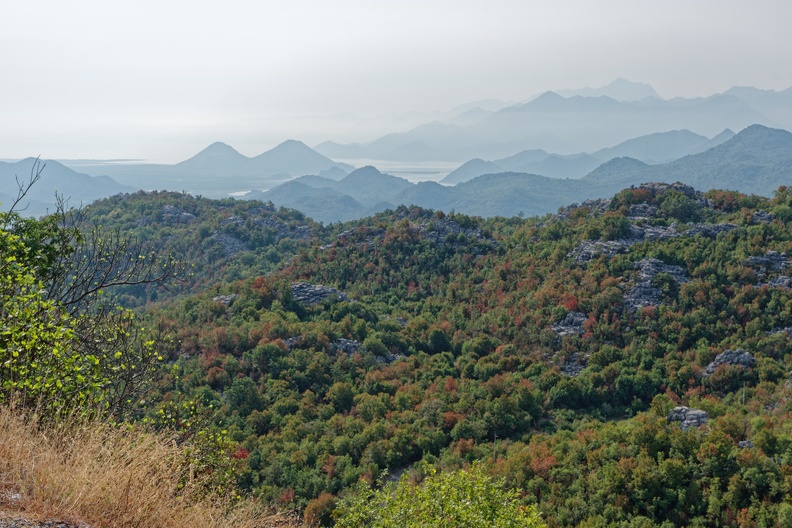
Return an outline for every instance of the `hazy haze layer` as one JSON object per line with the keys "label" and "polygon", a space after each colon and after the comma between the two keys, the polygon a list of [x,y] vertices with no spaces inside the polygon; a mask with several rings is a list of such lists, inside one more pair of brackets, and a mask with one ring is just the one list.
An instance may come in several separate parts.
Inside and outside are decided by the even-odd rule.
{"label": "hazy haze layer", "polygon": [[149,1],[121,4],[88,0],[68,3],[44,0],[4,5],[0,26],[0,67],[4,82],[0,84],[0,159],[39,155],[49,158],[143,158],[155,162],[180,162],[217,139],[232,144],[246,155],[253,155],[292,137],[312,145],[327,140],[340,142],[369,141],[384,133],[407,130],[461,104],[484,99],[520,102],[548,89],[598,87],[620,77],[651,84],[662,97],[707,95],[745,84],[767,89],[783,89],[792,85],[792,70],[785,68],[792,39],[787,26],[792,16],[791,2],[770,0],[758,5],[729,0],[643,2],[613,1],[522,2],[518,1],[342,2],[303,1],[280,4],[244,1],[223,2]]}

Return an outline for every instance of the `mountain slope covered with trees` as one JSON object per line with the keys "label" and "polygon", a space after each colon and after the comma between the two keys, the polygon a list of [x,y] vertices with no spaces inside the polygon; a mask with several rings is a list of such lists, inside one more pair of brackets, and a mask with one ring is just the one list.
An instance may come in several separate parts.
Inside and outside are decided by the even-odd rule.
{"label": "mountain slope covered with trees", "polygon": [[783,525],[792,513],[786,505],[792,498],[792,435],[788,425],[792,298],[788,254],[792,248],[792,192],[782,187],[772,199],[722,191],[697,192],[681,184],[648,184],[620,192],[611,199],[586,202],[541,219],[481,218],[403,207],[350,223],[318,228],[317,243],[299,249],[274,272],[233,282],[220,282],[201,293],[150,305],[148,315],[177,334],[181,347],[170,357],[174,367],[150,396],[150,413],[179,413],[185,402],[226,430],[244,464],[238,484],[258,498],[332,522],[330,512],[362,479],[375,485],[387,473],[420,481],[436,468],[449,472],[480,460],[488,473],[523,491],[524,504],[534,504],[550,526]]}

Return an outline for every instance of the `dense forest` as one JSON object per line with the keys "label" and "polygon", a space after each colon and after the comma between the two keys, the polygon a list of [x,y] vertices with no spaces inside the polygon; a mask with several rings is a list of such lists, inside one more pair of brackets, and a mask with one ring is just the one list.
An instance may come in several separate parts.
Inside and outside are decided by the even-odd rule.
{"label": "dense forest", "polygon": [[236,486],[259,501],[302,512],[317,523],[332,524],[356,501],[391,481],[432,482],[432,476],[472,468],[505,483],[521,504],[534,507],[548,526],[792,526],[792,441],[790,389],[792,314],[792,273],[787,255],[792,249],[792,189],[781,187],[772,199],[725,191],[698,192],[682,184],[648,184],[624,190],[611,198],[569,206],[543,218],[481,218],[404,206],[353,222],[323,226],[293,211],[258,202],[217,201],[174,193],[140,193],[101,200],[84,211],[84,221],[108,233],[128,233],[144,252],[169,256],[187,266],[180,280],[121,285],[114,299],[150,327],[172,337],[146,390],[128,411],[128,419],[176,429],[189,437],[198,429],[215,431],[227,447]]}

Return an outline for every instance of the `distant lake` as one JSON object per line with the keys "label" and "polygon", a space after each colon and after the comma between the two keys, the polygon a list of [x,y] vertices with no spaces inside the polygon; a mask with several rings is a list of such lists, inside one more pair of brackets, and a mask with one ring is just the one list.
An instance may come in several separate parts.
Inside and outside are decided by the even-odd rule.
{"label": "distant lake", "polygon": [[440,181],[451,172],[460,166],[461,162],[436,161],[412,162],[365,159],[336,159],[335,161],[346,163],[354,166],[358,168],[368,165],[374,166],[381,172],[403,178],[414,183],[425,181]]}

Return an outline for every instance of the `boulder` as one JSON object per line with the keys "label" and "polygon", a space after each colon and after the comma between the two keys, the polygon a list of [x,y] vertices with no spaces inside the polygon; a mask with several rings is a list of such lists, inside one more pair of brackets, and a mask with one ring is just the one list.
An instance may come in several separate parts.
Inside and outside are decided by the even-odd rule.
{"label": "boulder", "polygon": [[332,287],[320,285],[314,285],[304,282],[299,282],[291,285],[292,294],[295,300],[305,306],[310,306],[318,304],[328,299],[334,298],[340,301],[350,301],[346,294]]}
{"label": "boulder", "polygon": [[571,311],[560,321],[552,326],[553,330],[561,337],[568,335],[578,334],[583,334],[585,330],[583,326],[587,319],[586,315],[580,312]]}
{"label": "boulder", "polygon": [[184,211],[176,206],[170,205],[164,205],[162,209],[162,218],[163,222],[173,224],[190,223],[195,219],[195,215]]}
{"label": "boulder", "polygon": [[679,422],[682,429],[686,431],[692,428],[697,428],[708,423],[709,415],[705,411],[698,409],[692,409],[685,406],[677,406],[668,413],[667,420],[671,422],[675,421]]}
{"label": "boulder", "polygon": [[753,441],[749,440],[743,440],[738,442],[738,447],[742,449],[749,449],[754,447]]}
{"label": "boulder", "polygon": [[[455,221],[448,218],[442,218],[433,221],[424,223],[420,225],[420,229],[422,238],[430,241],[436,245],[441,245],[450,243],[456,250],[465,245],[464,241],[484,244],[494,248],[497,244],[492,238],[485,236],[481,230],[473,228],[466,228],[461,226]],[[461,237],[463,242],[459,242]]]}
{"label": "boulder", "polygon": [[750,353],[742,349],[738,349],[736,350],[727,350],[717,355],[715,359],[704,368],[705,377],[712,375],[720,365],[724,364],[733,365],[739,365],[745,368],[753,367],[755,360]]}
{"label": "boulder", "polygon": [[223,295],[217,296],[212,299],[213,301],[214,302],[222,304],[226,306],[229,306],[233,300],[237,297],[237,294],[231,294],[227,295]]}

